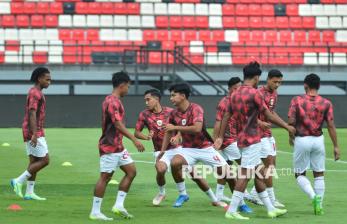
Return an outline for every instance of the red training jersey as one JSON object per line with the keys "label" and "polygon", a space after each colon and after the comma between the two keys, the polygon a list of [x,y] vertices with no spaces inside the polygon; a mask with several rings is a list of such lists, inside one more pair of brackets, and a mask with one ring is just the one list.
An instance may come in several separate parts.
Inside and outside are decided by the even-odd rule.
{"label": "red training jersey", "polygon": [[[273,112],[277,103],[278,99],[278,95],[276,90],[272,91],[271,91],[265,86],[258,88],[264,99],[265,103],[270,111]],[[263,136],[261,137],[271,137],[272,135],[271,129],[265,129],[267,130],[263,130]],[[259,117],[260,120],[269,123],[268,119],[267,119],[263,113],[261,113]]]}

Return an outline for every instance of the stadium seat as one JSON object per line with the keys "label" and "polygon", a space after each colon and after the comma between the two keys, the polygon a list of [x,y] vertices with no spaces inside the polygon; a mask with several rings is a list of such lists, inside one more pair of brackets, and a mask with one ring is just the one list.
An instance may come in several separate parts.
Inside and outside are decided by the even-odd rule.
{"label": "stadium seat", "polygon": [[24,13],[27,14],[36,14],[36,3],[32,2],[25,2],[23,3]]}
{"label": "stadium seat", "polygon": [[298,29],[302,28],[302,24],[303,26],[302,22],[301,17],[289,17],[289,27],[293,29]]}
{"label": "stadium seat", "polygon": [[[121,15],[125,15],[129,14],[126,12],[128,12],[127,5],[124,3],[120,2],[116,2],[115,4],[114,2],[114,14],[119,15],[119,14]],[[142,12],[142,7],[141,9],[141,14],[153,14],[153,9],[152,11],[148,13]],[[145,4],[141,4],[141,8],[142,6],[143,5]],[[150,5],[152,5],[151,3]]]}
{"label": "stadium seat", "polygon": [[258,4],[250,4],[248,10],[249,8],[249,16],[258,16],[262,15],[262,9],[260,5]]}
{"label": "stadium seat", "polygon": [[16,14],[24,14],[24,6],[23,2],[12,2],[11,5],[11,9],[10,13],[15,15]]}
{"label": "stadium seat", "polygon": [[102,2],[101,5],[101,12],[102,14],[106,14],[110,15],[113,14],[114,10],[114,6],[112,2]]}
{"label": "stadium seat", "polygon": [[248,28],[249,26],[249,22],[248,17],[236,17],[235,24],[236,24],[236,28]]}
{"label": "stadium seat", "polygon": [[235,28],[235,24],[234,17],[223,17],[222,20],[223,18],[222,24],[223,22],[223,27],[226,28]]}
{"label": "stadium seat", "polygon": [[155,31],[151,30],[144,30],[143,33],[143,39],[144,41],[148,41],[153,40],[157,38],[156,35]]}
{"label": "stadium seat", "polygon": [[208,28],[209,26],[209,20],[207,16],[197,16],[196,19],[196,27],[199,28],[203,29],[204,28]]}
{"label": "stadium seat", "polygon": [[248,16],[249,14],[249,12],[248,5],[244,4],[237,4],[235,8],[235,14],[238,16]]}
{"label": "stadium seat", "polygon": [[182,17],[178,16],[170,16],[169,20],[169,24],[170,28],[181,28],[182,24]]}
{"label": "stadium seat", "polygon": [[289,28],[289,24],[288,17],[276,17],[276,26],[277,28],[281,28],[285,29]]}
{"label": "stadium seat", "polygon": [[273,16],[275,15],[274,10],[274,9],[273,5],[267,4],[262,4],[262,9],[261,9],[263,17],[264,16]]}
{"label": "stadium seat", "polygon": [[47,52],[38,51],[34,51],[36,52],[33,52],[33,62],[36,64],[46,64],[48,61],[48,56]]}
{"label": "stadium seat", "polygon": [[88,10],[88,14],[100,14],[102,8],[100,3],[96,2],[91,2],[90,4],[89,2]]}
{"label": "stadium seat", "polygon": [[207,4],[196,4],[195,7],[195,15],[205,16],[209,15],[208,6]]}
{"label": "stadium seat", "polygon": [[55,14],[63,14],[63,10],[62,3],[60,2],[54,2],[50,3],[50,13]]}
{"label": "stadium seat", "polygon": [[192,16],[184,16],[182,20],[182,24],[183,28],[194,28],[196,27],[195,18]]}
{"label": "stadium seat", "polygon": [[276,24],[275,17],[263,17],[262,24],[263,27],[266,28],[276,28]]}
{"label": "stadium seat", "polygon": [[180,30],[171,30],[170,40],[173,41],[182,41],[183,39],[182,31]]}
{"label": "stadium seat", "polygon": [[2,16],[2,26],[5,28],[11,27],[15,27],[16,22],[15,21],[15,16],[11,15],[6,15]]}
{"label": "stadium seat", "polygon": [[181,7],[182,12],[181,10],[182,15],[193,16],[195,15],[195,5],[193,4],[188,3],[186,4],[182,4],[182,9]]}
{"label": "stadium seat", "polygon": [[315,22],[315,18],[313,17],[303,17],[302,20],[303,28],[308,29],[314,29],[316,26]]}
{"label": "stadium seat", "polygon": [[286,12],[287,16],[298,16],[299,14],[298,9],[298,5],[294,4],[287,4],[286,7]]}
{"label": "stadium seat", "polygon": [[227,4],[223,4],[222,8],[222,12],[223,16],[231,16],[235,15],[235,9],[234,5]]}
{"label": "stadium seat", "polygon": [[89,4],[90,3],[82,2],[77,2],[75,6],[75,12],[78,14],[88,14]]}
{"label": "stadium seat", "polygon": [[223,26],[222,17],[220,16],[209,16],[209,24],[210,28],[219,29],[219,28],[223,28]]}
{"label": "stadium seat", "polygon": [[211,41],[211,34],[209,30],[200,30],[199,33],[199,40],[201,41],[208,42],[206,41]]}
{"label": "stadium seat", "polygon": [[250,17],[249,20],[249,24],[250,28],[262,28],[263,26],[262,22],[262,18],[260,17]]}
{"label": "stadium seat", "polygon": [[154,14],[157,15],[168,15],[168,11],[167,4],[165,3],[156,3],[158,4],[154,4]]}

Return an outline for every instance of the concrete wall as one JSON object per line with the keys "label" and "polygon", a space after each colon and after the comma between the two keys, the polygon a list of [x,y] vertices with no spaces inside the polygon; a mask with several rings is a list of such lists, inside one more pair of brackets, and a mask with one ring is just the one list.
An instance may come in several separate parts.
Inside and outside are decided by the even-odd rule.
{"label": "concrete wall", "polygon": [[[101,123],[101,104],[105,96],[56,96],[51,95],[46,96],[47,104],[46,127],[100,127]],[[26,99],[26,96],[6,96],[2,95],[0,98],[0,127],[21,127],[23,118]],[[136,122],[138,113],[144,108],[143,96],[128,96],[123,99],[123,101],[126,111],[126,121],[128,127],[134,127]],[[209,127],[213,127],[216,106],[220,98],[215,96],[204,96],[202,97],[192,97],[191,101],[198,103],[205,109],[205,116]],[[347,108],[347,96],[326,96],[333,102],[335,111],[335,122],[337,127],[347,127],[347,118],[346,114]],[[293,96],[280,96],[278,105],[277,106],[277,112],[286,120],[288,106],[292,97]],[[162,99],[163,105],[171,105],[167,96]]]}

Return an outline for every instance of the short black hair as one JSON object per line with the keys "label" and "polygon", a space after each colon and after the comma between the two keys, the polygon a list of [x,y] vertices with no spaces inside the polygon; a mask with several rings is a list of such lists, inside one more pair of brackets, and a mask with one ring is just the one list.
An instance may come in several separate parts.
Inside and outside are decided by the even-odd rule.
{"label": "short black hair", "polygon": [[231,88],[232,86],[241,82],[241,79],[238,77],[233,77],[229,79],[228,83],[228,87]]}
{"label": "short black hair", "polygon": [[125,71],[119,71],[121,72],[117,72],[112,75],[112,81],[113,87],[118,87],[120,84],[125,83],[129,83],[131,81],[129,76],[127,72]]}
{"label": "short black hair", "polygon": [[188,99],[191,93],[191,90],[188,84],[184,83],[180,83],[172,85],[169,89],[170,92],[173,92],[183,94],[185,95],[187,99]]}
{"label": "short black hair", "polygon": [[280,70],[276,69],[271,69],[268,73],[268,79],[271,79],[275,77],[278,78],[283,78],[283,75]]}
{"label": "short black hair", "polygon": [[152,96],[158,97],[160,102],[161,98],[161,94],[159,90],[155,89],[150,89],[146,91],[145,91],[144,95],[150,94]]}
{"label": "short black hair", "polygon": [[32,73],[30,80],[31,82],[35,82],[36,83],[40,77],[44,76],[46,74],[50,74],[50,70],[49,72],[48,68],[44,67],[37,67]]}
{"label": "short black hair", "polygon": [[309,85],[307,86],[311,89],[314,89],[318,90],[320,87],[320,77],[316,74],[312,73],[308,75],[307,75],[304,80],[304,84]]}
{"label": "short black hair", "polygon": [[246,65],[243,69],[244,80],[249,79],[251,79],[255,77],[256,76],[260,76],[262,72],[262,69],[261,71],[260,66],[258,62],[257,61],[253,61]]}

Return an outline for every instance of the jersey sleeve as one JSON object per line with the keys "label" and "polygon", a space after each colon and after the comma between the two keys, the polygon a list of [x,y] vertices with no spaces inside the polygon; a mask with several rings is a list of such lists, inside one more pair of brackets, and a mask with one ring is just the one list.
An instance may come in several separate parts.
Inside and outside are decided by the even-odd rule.
{"label": "jersey sleeve", "polygon": [[202,108],[199,106],[197,106],[193,108],[192,113],[193,119],[193,123],[202,122],[203,122],[203,116],[204,112]]}
{"label": "jersey sleeve", "polygon": [[288,118],[295,119],[296,115],[296,107],[297,109],[296,104],[297,99],[296,97],[292,99],[290,105],[289,104]]}
{"label": "jersey sleeve", "polygon": [[216,117],[216,121],[221,121],[223,118],[225,112],[227,111],[228,107],[228,102],[230,101],[226,100],[221,100],[218,105],[217,108]]}
{"label": "jersey sleeve", "polygon": [[108,108],[108,112],[110,115],[112,122],[113,123],[115,123],[117,121],[122,121],[121,108],[121,106],[119,102],[113,102]]}
{"label": "jersey sleeve", "polygon": [[37,93],[39,92],[31,91],[29,94],[29,102],[28,104],[29,110],[33,110],[37,111],[38,110],[38,106],[39,102],[41,99],[41,94]]}
{"label": "jersey sleeve", "polygon": [[325,120],[328,121],[334,120],[333,107],[332,103],[328,101],[328,106],[327,111],[325,115]]}
{"label": "jersey sleeve", "polygon": [[263,96],[260,91],[257,91],[256,89],[254,97],[254,101],[260,113],[264,113],[264,111],[269,107],[267,107]]}
{"label": "jersey sleeve", "polygon": [[145,121],[144,114],[142,111],[139,115],[138,119],[136,123],[135,130],[140,131],[142,131],[145,125]]}

